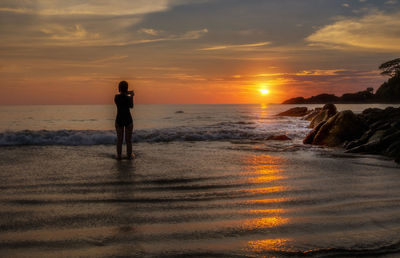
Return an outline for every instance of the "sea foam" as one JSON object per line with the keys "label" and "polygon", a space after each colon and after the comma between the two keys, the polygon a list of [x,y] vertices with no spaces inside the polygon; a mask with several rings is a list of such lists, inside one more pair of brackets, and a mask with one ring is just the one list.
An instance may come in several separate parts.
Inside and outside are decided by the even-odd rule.
{"label": "sea foam", "polygon": [[[279,130],[266,131],[261,128],[257,128],[245,126],[237,127],[216,126],[214,127],[183,127],[156,129],[147,129],[135,130],[132,138],[133,142],[161,142],[184,141],[210,141],[233,140],[239,140],[243,139],[250,140],[266,140],[269,136],[279,134],[286,133]],[[0,133],[0,146],[31,145],[106,145],[115,144],[116,138],[116,134],[114,130],[39,130],[35,131],[31,130],[23,130],[21,131],[8,131]],[[290,137],[300,137],[305,133],[302,131],[292,133],[287,135]]]}

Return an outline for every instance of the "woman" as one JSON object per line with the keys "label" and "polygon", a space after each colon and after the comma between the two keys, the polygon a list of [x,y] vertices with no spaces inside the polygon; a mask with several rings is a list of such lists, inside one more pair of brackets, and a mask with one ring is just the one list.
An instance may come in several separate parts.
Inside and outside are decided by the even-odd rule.
{"label": "woman", "polygon": [[133,128],[133,122],[130,110],[133,106],[133,98],[134,94],[133,91],[128,91],[128,83],[125,81],[121,81],[119,84],[119,90],[120,94],[115,95],[114,101],[117,107],[117,114],[115,124],[117,135],[117,159],[121,160],[122,147],[124,135],[125,130],[125,140],[127,147],[127,158],[131,160],[134,156],[132,154],[132,142],[131,140]]}

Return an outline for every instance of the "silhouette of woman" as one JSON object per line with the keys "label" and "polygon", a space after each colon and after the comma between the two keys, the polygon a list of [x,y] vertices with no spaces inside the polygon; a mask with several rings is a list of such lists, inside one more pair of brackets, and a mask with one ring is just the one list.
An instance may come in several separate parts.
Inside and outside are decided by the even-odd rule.
{"label": "silhouette of woman", "polygon": [[131,140],[133,128],[133,122],[130,110],[133,106],[133,101],[134,91],[128,91],[128,83],[125,81],[121,81],[119,84],[119,90],[120,94],[115,95],[114,101],[117,107],[117,114],[115,122],[115,126],[117,134],[117,158],[119,161],[122,157],[121,155],[122,151],[122,147],[124,136],[124,130],[125,132],[125,140],[127,147],[127,158],[130,159],[134,158],[132,151],[132,142]]}

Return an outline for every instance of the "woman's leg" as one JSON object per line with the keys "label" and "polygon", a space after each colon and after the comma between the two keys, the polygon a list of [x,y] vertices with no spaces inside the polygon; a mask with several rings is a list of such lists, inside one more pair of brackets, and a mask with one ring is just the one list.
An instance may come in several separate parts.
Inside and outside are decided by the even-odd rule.
{"label": "woman's leg", "polygon": [[122,158],[121,154],[122,152],[122,148],[124,132],[124,128],[123,126],[119,126],[116,124],[115,126],[117,134],[117,159],[121,159]]}
{"label": "woman's leg", "polygon": [[132,138],[133,124],[131,124],[125,127],[125,139],[127,147],[127,156],[128,158],[132,158]]}

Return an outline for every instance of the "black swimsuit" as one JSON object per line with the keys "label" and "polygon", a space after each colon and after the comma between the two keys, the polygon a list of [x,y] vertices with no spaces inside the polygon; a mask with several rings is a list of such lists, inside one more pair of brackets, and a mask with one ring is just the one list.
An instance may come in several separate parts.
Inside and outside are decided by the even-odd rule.
{"label": "black swimsuit", "polygon": [[127,126],[132,124],[133,122],[132,117],[130,112],[130,108],[133,108],[133,103],[130,97],[124,94],[119,94],[115,95],[114,101],[117,107],[116,125],[121,126]]}

